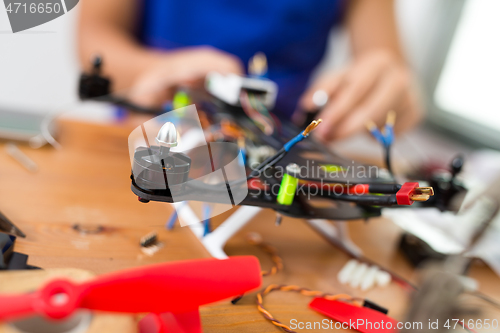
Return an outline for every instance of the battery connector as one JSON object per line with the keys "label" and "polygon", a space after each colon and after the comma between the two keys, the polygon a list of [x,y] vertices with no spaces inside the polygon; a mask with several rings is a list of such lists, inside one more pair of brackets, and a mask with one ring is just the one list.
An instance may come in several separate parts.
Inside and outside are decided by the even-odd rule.
{"label": "battery connector", "polygon": [[419,187],[419,182],[405,182],[396,194],[397,205],[412,205],[416,201],[427,201],[430,197],[434,195],[433,187]]}

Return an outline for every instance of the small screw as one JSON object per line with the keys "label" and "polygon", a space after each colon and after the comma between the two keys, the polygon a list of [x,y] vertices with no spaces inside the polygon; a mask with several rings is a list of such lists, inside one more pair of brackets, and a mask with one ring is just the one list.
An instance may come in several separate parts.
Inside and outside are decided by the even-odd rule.
{"label": "small screw", "polygon": [[276,217],[275,224],[276,226],[280,226],[282,221],[283,216],[279,213],[276,213]]}

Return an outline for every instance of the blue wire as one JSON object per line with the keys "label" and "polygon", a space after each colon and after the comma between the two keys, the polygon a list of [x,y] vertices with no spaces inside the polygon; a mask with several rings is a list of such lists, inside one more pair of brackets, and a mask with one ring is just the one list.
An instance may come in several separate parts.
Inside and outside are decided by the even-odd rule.
{"label": "blue wire", "polygon": [[386,123],[385,128],[385,133],[383,134],[376,128],[375,128],[370,131],[371,133],[377,141],[386,147],[390,146],[393,143],[394,139],[394,133],[393,126],[391,125],[387,125]]}
{"label": "blue wire", "polygon": [[124,120],[127,116],[127,112],[125,108],[116,106],[114,111],[114,115],[116,119],[116,120],[120,121]]}
{"label": "blue wire", "polygon": [[244,149],[240,149],[240,153],[241,155],[239,157],[239,161],[240,165],[245,166],[246,166],[246,150]]}
{"label": "blue wire", "polygon": [[377,141],[385,146],[386,142],[384,135],[376,128],[375,128],[370,131],[371,133]]}
{"label": "blue wire", "polygon": [[251,78],[259,79],[264,80],[268,80],[268,76],[267,72],[261,75],[247,75]]}
{"label": "blue wire", "polygon": [[162,109],[167,112],[173,110],[173,106],[172,101],[168,101],[162,105]]}
{"label": "blue wire", "polygon": [[211,205],[207,204],[204,204],[203,206],[204,220],[204,232],[203,236],[204,236],[208,235],[211,231],[210,215],[211,213]]}
{"label": "blue wire", "polygon": [[169,230],[173,229],[173,228],[178,217],[177,211],[174,207],[174,211],[171,215],[166,225],[166,228]]}
{"label": "blue wire", "polygon": [[181,204],[176,209],[174,205],[174,210],[170,217],[169,218],[166,224],[166,228],[169,230],[173,229],[178,218],[178,216],[177,209],[181,209],[186,203],[187,202],[181,202]]}
{"label": "blue wire", "polygon": [[294,145],[303,140],[307,137],[302,134],[302,132],[295,137],[286,143],[285,143],[283,147],[286,152],[288,152]]}
{"label": "blue wire", "polygon": [[393,143],[394,139],[394,133],[393,126],[385,124],[385,140],[384,145],[387,147],[391,145]]}

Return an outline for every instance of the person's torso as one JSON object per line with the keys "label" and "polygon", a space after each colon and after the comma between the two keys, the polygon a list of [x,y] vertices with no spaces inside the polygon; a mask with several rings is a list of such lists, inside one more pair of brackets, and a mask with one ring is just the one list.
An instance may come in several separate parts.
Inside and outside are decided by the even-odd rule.
{"label": "person's torso", "polygon": [[146,46],[162,49],[173,49],[190,46],[209,45],[237,56],[245,63],[257,52],[264,52],[268,61],[268,77],[279,84],[279,93],[276,108],[280,113],[290,115],[295,108],[298,98],[305,88],[311,72],[323,56],[331,27],[340,20],[344,0],[253,0],[248,2],[229,0],[143,0],[140,38]]}

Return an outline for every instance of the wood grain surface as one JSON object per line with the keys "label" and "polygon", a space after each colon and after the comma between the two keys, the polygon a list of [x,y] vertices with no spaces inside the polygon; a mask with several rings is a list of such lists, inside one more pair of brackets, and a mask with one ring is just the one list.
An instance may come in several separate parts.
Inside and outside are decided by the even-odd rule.
{"label": "wood grain surface", "polygon": [[[43,268],[79,268],[99,274],[152,263],[206,257],[210,256],[188,228],[177,227],[171,231],[166,231],[164,226],[172,210],[168,204],[151,202],[147,204],[140,203],[130,189],[130,160],[128,155],[127,136],[143,119],[134,118],[124,123],[103,125],[66,120],[61,122],[59,140],[63,147],[60,151],[47,146],[35,151],[26,146],[19,146],[39,167],[38,173],[30,173],[4,152],[3,143],[0,147],[0,210],[26,233],[26,239],[18,239],[15,250],[29,255],[29,263]],[[284,261],[284,271],[274,276],[264,278],[264,285],[271,283],[293,284],[328,292],[345,293],[368,298],[390,309],[389,315],[402,320],[410,298],[408,292],[395,283],[385,288],[379,288],[364,292],[339,284],[336,275],[349,258],[327,243],[301,220],[285,218],[279,227],[274,226],[274,212],[265,209],[226,245],[225,251],[230,255],[254,254],[260,259],[263,266],[268,267],[271,260],[261,250],[247,243],[245,236],[248,232],[258,232],[268,242],[277,248]],[[400,230],[389,221],[379,218],[368,222],[360,221],[349,222],[351,237],[370,259],[417,283],[417,274],[397,251]],[[280,332],[264,319],[256,309],[254,294],[248,294],[236,306],[226,301],[200,309],[204,332]],[[321,321],[324,317],[308,309],[309,298],[292,293],[274,292],[264,299],[265,304],[275,317],[288,324],[292,318],[301,321]],[[481,291],[500,300],[500,286],[498,277],[485,265],[477,264],[472,267],[471,276],[479,280]],[[152,231],[158,231],[159,239],[165,246],[152,256],[142,254],[139,244],[140,238]],[[76,224],[87,231],[102,227],[102,231],[94,234],[78,232],[72,227]],[[220,223],[227,214],[214,219],[215,224]]]}
{"label": "wood grain surface", "polygon": [[[38,289],[46,283],[60,277],[77,283],[86,281],[93,278],[94,274],[85,270],[70,268],[57,268],[55,269],[14,271],[3,272],[0,277],[0,293],[26,293]],[[132,333],[137,332],[136,326],[137,320],[136,316],[132,316],[123,314],[114,314],[101,312],[92,314],[90,321],[81,320],[79,326],[78,323],[68,326],[70,327],[84,327],[87,333],[100,333],[104,332],[111,333]],[[15,323],[5,323],[0,325],[0,333],[25,333],[22,329],[27,327],[25,326],[16,327]],[[63,322],[53,322],[46,320],[41,324],[46,325],[44,333],[53,333],[59,329]],[[38,330],[40,326],[40,322],[36,322],[27,328],[34,327]],[[64,321],[64,326],[73,320],[71,318]],[[81,315],[81,312],[74,315],[77,316]],[[88,311],[83,315],[89,315]]]}

